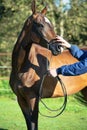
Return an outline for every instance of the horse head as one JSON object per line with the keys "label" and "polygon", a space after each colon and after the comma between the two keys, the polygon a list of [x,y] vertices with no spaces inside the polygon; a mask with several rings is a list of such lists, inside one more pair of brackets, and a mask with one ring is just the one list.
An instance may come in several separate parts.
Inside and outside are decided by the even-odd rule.
{"label": "horse head", "polygon": [[55,42],[56,34],[54,30],[54,28],[52,24],[48,18],[46,16],[47,10],[47,6],[39,13],[37,13],[36,8],[35,0],[33,0],[32,5],[32,13],[33,21],[31,35],[32,41],[36,43],[39,43],[40,45],[46,47],[44,46],[49,45],[49,49],[52,51],[53,55],[59,55],[57,54],[61,53],[62,47],[57,43],[59,42]]}
{"label": "horse head", "polygon": [[47,7],[46,6],[43,10],[42,8],[42,11],[38,13],[36,10],[36,5],[35,0],[33,0],[32,3],[31,10],[32,8],[32,14],[26,21],[24,25],[24,27],[20,37],[21,45],[22,43],[23,48],[27,48],[27,46],[32,45],[30,44],[35,43],[47,48],[49,44],[49,48],[53,54],[54,55],[56,55],[60,53],[61,52],[61,48],[58,43],[59,42],[55,43],[52,41],[54,41],[56,37],[56,32],[55,34],[54,28],[52,24],[48,18],[46,16],[47,11]]}

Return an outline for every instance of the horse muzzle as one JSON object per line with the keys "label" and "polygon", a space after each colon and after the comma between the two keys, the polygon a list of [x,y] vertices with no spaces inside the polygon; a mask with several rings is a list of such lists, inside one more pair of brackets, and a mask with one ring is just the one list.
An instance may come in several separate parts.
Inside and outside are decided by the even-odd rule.
{"label": "horse muzzle", "polygon": [[59,44],[61,43],[55,42],[57,43],[50,43],[49,46],[49,51],[50,49],[52,53],[55,57],[56,56],[62,52],[63,51],[63,47]]}

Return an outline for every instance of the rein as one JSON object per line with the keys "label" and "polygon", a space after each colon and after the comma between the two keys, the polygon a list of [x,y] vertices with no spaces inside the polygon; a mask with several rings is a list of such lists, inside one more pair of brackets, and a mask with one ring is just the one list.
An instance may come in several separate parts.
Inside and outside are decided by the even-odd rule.
{"label": "rein", "polygon": [[[44,73],[40,87],[39,94],[39,100],[43,105],[46,109],[52,112],[59,111],[56,115],[52,116],[46,115],[40,112],[40,109],[39,111],[40,115],[45,116],[43,117],[54,118],[62,114],[66,107],[67,101],[67,93],[66,88],[63,82],[59,76],[56,77],[57,81],[60,83],[64,97],[64,101],[61,107],[56,109],[55,110],[50,108],[43,102],[41,98],[42,98],[42,88],[45,77],[49,74],[49,71],[45,72],[47,73]],[[47,71],[48,69],[48,63],[47,65]],[[49,46],[48,47],[49,49]]]}

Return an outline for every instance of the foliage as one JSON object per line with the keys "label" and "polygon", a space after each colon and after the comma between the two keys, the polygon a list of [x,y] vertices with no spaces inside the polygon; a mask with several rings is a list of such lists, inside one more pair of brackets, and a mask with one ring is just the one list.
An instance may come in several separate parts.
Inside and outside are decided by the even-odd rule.
{"label": "foliage", "polygon": [[[87,1],[85,0],[68,0],[70,1],[66,4],[67,3],[63,3],[63,0],[36,0],[37,8],[38,11],[44,8],[44,6],[48,5],[48,11],[47,16],[53,24],[56,32],[57,34],[62,36],[70,42],[74,44],[78,44],[80,46],[87,45]],[[12,50],[19,34],[21,30],[26,19],[32,14],[31,9],[31,1],[33,0],[19,0],[21,1],[15,0],[0,0],[0,52],[12,52]],[[4,65],[6,62],[6,66],[9,66],[11,61],[11,59],[7,61],[6,59],[7,59],[6,57],[2,58],[4,59],[0,58],[0,66]],[[9,70],[6,70],[6,73],[3,72],[4,74],[5,75],[9,73]],[[0,71],[2,75],[3,75],[1,71]]]}
{"label": "foliage", "polygon": [[69,41],[74,44],[77,44],[83,46],[83,45],[87,45],[87,21],[86,23],[87,19],[87,2],[86,0],[82,1],[84,0],[69,0],[69,3],[65,4],[64,5],[63,0],[60,0],[59,4],[60,5],[56,7],[54,11],[55,16],[56,26],[57,32],[59,32],[58,34],[63,36],[64,37]]}
{"label": "foliage", "polygon": [[30,3],[31,3],[30,0],[26,1],[28,0],[23,0],[19,1],[15,0],[11,0],[5,1],[7,0],[2,0],[0,4],[2,4],[4,8],[4,12],[3,10],[2,12],[3,8],[1,8],[2,16],[0,20],[1,26],[0,25],[0,30],[3,30],[0,33],[1,38],[0,39],[0,46],[1,44],[0,50],[1,52],[6,51],[4,52],[12,51],[13,46],[16,40],[25,20],[30,14],[31,9],[29,9]]}
{"label": "foliage", "polygon": [[[67,40],[69,40],[75,43],[78,42],[78,44],[86,45],[87,43],[87,24],[86,20],[87,8],[87,2],[84,0],[85,1],[79,0],[70,0],[70,3],[68,3],[69,7],[69,9],[63,2],[63,0],[58,1],[59,5],[56,5],[57,1],[55,0],[50,0],[44,1],[45,0],[39,1],[41,0],[35,2],[37,2],[37,10],[41,10],[44,6],[44,5],[48,5],[48,10],[47,17],[51,20],[54,25],[55,29],[57,32],[57,34],[62,35],[61,32],[62,34],[61,29],[63,32],[63,36],[67,38]],[[12,51],[12,49],[17,38],[20,32],[24,22],[31,13],[31,0],[19,0],[21,1],[15,0],[11,0],[5,1],[7,0],[1,0],[0,3],[0,25],[1,23],[0,30],[0,52],[8,52]]]}
{"label": "foliage", "polygon": [[0,52],[0,77],[5,76],[5,77],[10,75],[11,65],[11,54],[9,53],[3,53],[1,54]]}
{"label": "foliage", "polygon": [[9,81],[7,80],[0,80],[0,96],[11,97],[9,98],[14,98],[15,96],[12,91],[9,85]]}
{"label": "foliage", "polygon": [[[68,4],[69,6],[63,3],[63,0],[57,0],[59,1],[53,0],[48,1],[50,0],[45,1],[43,0],[41,1],[36,1],[38,10],[42,10],[40,9],[43,8],[44,5],[48,5],[48,10],[47,17],[53,22],[55,29],[57,32],[57,34],[62,35],[68,39],[66,40],[69,40],[76,44],[77,44],[78,41],[78,44],[85,45],[87,44],[87,37],[86,39],[87,33],[87,24],[86,20],[87,8],[87,4],[86,0],[70,0]],[[5,52],[11,51],[18,36],[18,35],[20,32],[24,22],[29,15],[31,15],[31,0],[21,0],[19,1],[15,0],[11,0],[5,1],[7,0],[1,0],[0,3],[0,24],[1,22],[0,31],[1,29],[0,34],[0,51],[7,51]],[[63,32],[60,31],[62,30]]]}
{"label": "foliage", "polygon": [[86,23],[87,19],[87,1],[77,0],[78,1],[74,0],[70,0],[70,3],[71,7],[69,11],[68,10],[67,20],[65,22],[65,32],[67,31],[66,37],[70,36],[68,37],[70,37],[70,41],[71,41],[76,44],[81,45],[87,45],[87,21]]}

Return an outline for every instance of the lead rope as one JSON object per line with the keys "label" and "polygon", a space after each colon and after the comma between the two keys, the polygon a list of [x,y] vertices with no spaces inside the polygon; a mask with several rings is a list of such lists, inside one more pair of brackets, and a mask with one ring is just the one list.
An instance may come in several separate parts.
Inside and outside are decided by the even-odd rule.
{"label": "lead rope", "polygon": [[[54,109],[50,109],[42,100],[41,98],[42,96],[42,88],[44,80],[48,73],[48,70],[43,76],[40,88],[39,93],[39,102],[41,102],[46,109],[52,112],[57,111],[61,111],[59,113],[53,116],[46,115],[41,113],[39,109],[40,116],[41,115],[45,117],[54,118],[60,115],[61,114],[62,114],[66,107],[67,101],[67,93],[66,88],[64,84],[58,75],[56,78],[58,82],[59,81],[60,84],[64,95],[64,100],[63,105],[59,108],[55,110]],[[50,64],[48,66],[48,60],[47,62],[47,71],[49,68]],[[51,62],[52,56],[51,54],[50,62],[49,63]],[[48,47],[49,49],[49,46]]]}

